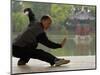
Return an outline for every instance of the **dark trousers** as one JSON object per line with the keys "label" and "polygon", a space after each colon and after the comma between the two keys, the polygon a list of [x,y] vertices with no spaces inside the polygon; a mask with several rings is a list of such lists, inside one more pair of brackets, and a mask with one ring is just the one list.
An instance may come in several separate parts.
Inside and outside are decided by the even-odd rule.
{"label": "dark trousers", "polygon": [[21,47],[13,46],[13,48],[12,53],[14,57],[20,58],[20,60],[22,60],[26,62],[27,63],[31,57],[32,58],[37,59],[50,63],[51,65],[55,63],[55,61],[54,63],[55,59],[58,59],[56,57],[51,54],[46,52],[41,49],[37,49],[30,47],[32,48],[25,47]]}

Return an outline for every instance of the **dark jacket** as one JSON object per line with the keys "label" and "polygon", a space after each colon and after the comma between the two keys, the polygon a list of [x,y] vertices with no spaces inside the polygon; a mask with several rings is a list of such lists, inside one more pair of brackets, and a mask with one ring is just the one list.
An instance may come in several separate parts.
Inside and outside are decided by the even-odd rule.
{"label": "dark jacket", "polygon": [[61,45],[53,42],[49,40],[47,36],[46,35],[46,34],[43,29],[42,24],[38,22],[32,23],[32,22],[29,24],[33,24],[35,25],[30,25],[27,29],[16,38],[13,43],[14,46],[25,47],[31,47],[36,48],[38,44],[39,43],[40,43],[50,48],[56,49],[54,48],[60,48],[61,46]]}

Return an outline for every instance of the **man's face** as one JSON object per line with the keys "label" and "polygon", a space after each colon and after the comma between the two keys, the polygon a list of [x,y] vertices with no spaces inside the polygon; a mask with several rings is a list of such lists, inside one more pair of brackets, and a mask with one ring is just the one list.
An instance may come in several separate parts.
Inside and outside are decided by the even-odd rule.
{"label": "man's face", "polygon": [[50,26],[52,22],[51,19],[45,19],[47,20],[43,20],[42,23],[45,31],[46,30],[50,27]]}

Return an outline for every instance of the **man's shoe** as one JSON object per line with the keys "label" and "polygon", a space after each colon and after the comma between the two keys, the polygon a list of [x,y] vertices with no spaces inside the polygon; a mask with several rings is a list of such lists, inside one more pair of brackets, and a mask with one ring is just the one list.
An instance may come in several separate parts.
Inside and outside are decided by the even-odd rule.
{"label": "man's shoe", "polygon": [[55,66],[60,66],[64,64],[68,64],[70,61],[71,60],[60,59],[57,61],[55,61]]}
{"label": "man's shoe", "polygon": [[19,60],[18,62],[18,66],[25,65],[26,65],[26,62],[22,60]]}

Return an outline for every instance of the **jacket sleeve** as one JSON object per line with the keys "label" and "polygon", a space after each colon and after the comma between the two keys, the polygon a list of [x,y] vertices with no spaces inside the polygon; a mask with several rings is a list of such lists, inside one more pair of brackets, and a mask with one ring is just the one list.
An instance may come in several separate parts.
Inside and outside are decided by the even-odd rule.
{"label": "jacket sleeve", "polygon": [[53,49],[60,48],[61,48],[61,45],[53,42],[49,40],[45,33],[45,32],[42,33],[37,36],[37,41],[42,44],[48,47]]}

